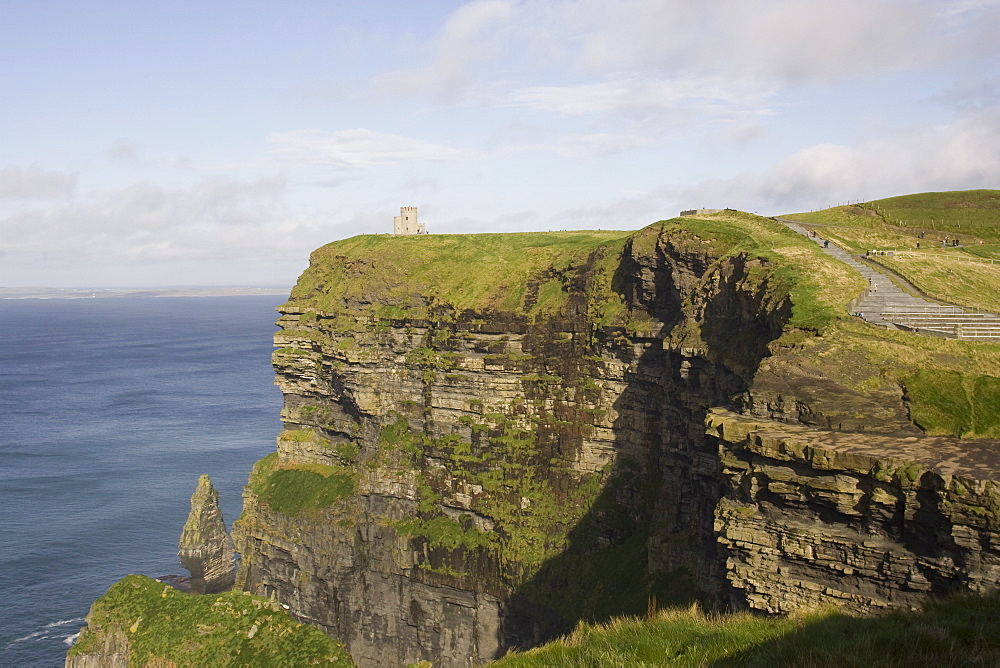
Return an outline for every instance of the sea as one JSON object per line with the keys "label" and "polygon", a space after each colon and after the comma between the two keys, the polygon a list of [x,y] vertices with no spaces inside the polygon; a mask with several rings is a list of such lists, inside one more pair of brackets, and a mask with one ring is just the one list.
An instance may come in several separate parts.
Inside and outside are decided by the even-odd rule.
{"label": "sea", "polygon": [[224,518],[229,526],[241,510],[241,492],[253,463],[275,449],[281,403],[270,362],[278,296],[0,300],[0,650],[0,666],[60,666],[93,601],[126,574],[186,575],[177,558],[178,543],[199,475],[208,473],[219,492]]}

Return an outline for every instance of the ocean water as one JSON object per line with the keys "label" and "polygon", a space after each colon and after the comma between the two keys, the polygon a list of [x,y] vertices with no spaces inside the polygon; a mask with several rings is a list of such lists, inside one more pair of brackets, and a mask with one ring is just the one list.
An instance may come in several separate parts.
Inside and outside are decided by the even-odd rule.
{"label": "ocean water", "polygon": [[176,557],[177,545],[199,474],[208,473],[220,493],[224,518],[229,525],[240,512],[242,488],[253,463],[274,449],[281,401],[270,364],[276,305],[284,301],[279,295],[238,297],[59,300],[0,300],[0,595],[0,666],[61,666],[71,638],[79,631],[91,603],[118,579],[132,572],[150,575],[186,574]]}

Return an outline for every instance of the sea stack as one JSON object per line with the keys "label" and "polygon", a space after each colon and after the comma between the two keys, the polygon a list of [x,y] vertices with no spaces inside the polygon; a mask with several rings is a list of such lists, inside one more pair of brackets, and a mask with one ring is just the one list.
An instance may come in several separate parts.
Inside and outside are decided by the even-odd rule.
{"label": "sea stack", "polygon": [[182,531],[178,553],[182,566],[191,573],[191,594],[217,593],[233,587],[235,574],[234,545],[226,529],[219,504],[219,495],[207,474],[200,476],[197,488],[191,498],[191,511]]}

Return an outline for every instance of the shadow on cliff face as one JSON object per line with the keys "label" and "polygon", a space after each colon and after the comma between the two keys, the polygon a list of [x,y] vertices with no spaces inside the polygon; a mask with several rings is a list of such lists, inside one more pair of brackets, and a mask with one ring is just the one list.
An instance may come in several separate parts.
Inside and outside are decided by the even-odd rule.
{"label": "shadow on cliff face", "polygon": [[[627,245],[612,288],[663,325],[659,332],[645,338],[626,337],[624,331],[609,329],[599,332],[591,354],[598,351],[625,364],[625,388],[614,404],[614,458],[600,494],[579,523],[570,531],[565,551],[545,562],[533,577],[516,590],[506,605],[501,643],[503,649],[532,647],[568,632],[580,621],[603,621],[615,616],[641,616],[658,607],[688,604],[697,600],[712,608],[726,598],[724,572],[714,535],[714,509],[723,492],[717,450],[705,439],[704,422],[709,407],[729,404],[747,389],[747,383],[767,349],[767,343],[780,334],[789,309],[767,312],[756,302],[761,296],[737,289],[747,274],[741,259],[711,268],[705,257],[683,258],[668,245],[659,243],[644,255]],[[708,349],[693,354],[665,348],[664,338],[684,317],[682,302],[709,271],[718,272],[713,294],[704,295],[702,337]],[[605,368],[593,369],[599,376]]]}

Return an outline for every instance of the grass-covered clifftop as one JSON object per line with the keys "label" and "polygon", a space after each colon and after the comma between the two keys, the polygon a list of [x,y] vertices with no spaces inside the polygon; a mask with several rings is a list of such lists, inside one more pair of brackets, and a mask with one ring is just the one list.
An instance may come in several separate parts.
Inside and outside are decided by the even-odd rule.
{"label": "grass-covered clifftop", "polygon": [[[896,273],[931,298],[969,308],[1000,312],[1000,190],[977,190],[917,194],[785,216],[811,225],[820,236],[834,241],[852,252],[894,251],[893,256],[879,255],[871,259]],[[821,342],[815,341],[815,355],[829,360],[828,372],[849,379],[853,373],[855,386],[875,386],[881,379],[903,387],[913,421],[928,433],[1000,438],[997,415],[1000,408],[1000,343],[931,339],[844,321]],[[879,378],[864,374],[861,369],[877,370]]]}
{"label": "grass-covered clifftop", "polygon": [[68,666],[79,659],[85,666],[88,654],[105,663],[109,661],[109,649],[133,666],[158,665],[194,666],[295,666],[316,665],[353,666],[354,662],[341,643],[333,640],[314,627],[297,622],[275,601],[241,592],[226,592],[215,595],[194,595],[183,593],[164,583],[141,575],[130,575],[115,584],[93,604],[87,618],[88,626],[68,653]]}
{"label": "grass-covered clifftop", "polygon": [[818,330],[835,320],[863,283],[802,238],[773,220],[729,210],[711,216],[660,221],[637,232],[605,231],[413,236],[367,235],[330,243],[312,253],[310,265],[292,291],[288,306],[334,315],[421,319],[439,317],[445,312],[505,313],[534,318],[566,309],[572,291],[584,289],[590,305],[588,315],[596,325],[626,325],[629,305],[621,291],[622,250],[631,245],[640,252],[653,252],[658,239],[671,236],[677,245],[718,260],[742,254],[762,262],[756,273],[761,284],[767,283],[775,301],[792,296],[793,312],[792,324]]}
{"label": "grass-covered clifftop", "polygon": [[[631,232],[613,231],[584,231],[536,233],[402,236],[364,235],[328,244],[313,252],[309,266],[293,290],[289,304],[336,314],[372,305],[377,313],[386,317],[428,318],[435,304],[459,310],[503,312],[522,311],[530,315],[554,311],[565,305],[565,283],[586,263],[611,280],[617,257]],[[609,281],[600,286],[610,292]]]}
{"label": "grass-covered clifftop", "polygon": [[[432,320],[464,318],[478,321],[513,319],[526,322],[567,312],[571,299],[584,306],[580,317],[593,328],[616,327],[640,334],[649,328],[649,314],[627,297],[622,268],[627,256],[656,255],[665,238],[678,254],[702,254],[713,263],[740,256],[750,259],[748,282],[767,292],[759,297],[772,304],[787,299],[792,307],[784,335],[771,347],[785,347],[784,357],[798,359],[808,374],[824,375],[862,397],[882,393],[903,395],[918,426],[933,434],[1000,437],[1000,427],[987,417],[1000,398],[994,390],[1000,374],[1000,343],[940,340],[877,328],[850,317],[847,306],[866,287],[859,275],[822,253],[816,244],[772,220],[728,209],[718,214],[661,221],[636,232],[602,231],[470,235],[364,236],[333,242],[315,251],[286,307],[303,312],[303,328],[316,313],[325,314],[327,330],[334,326],[345,332],[397,319]],[[791,217],[823,226],[823,234],[851,249],[898,247],[937,234],[960,234],[967,245],[951,252],[982,258],[1000,252],[1000,190],[908,196]],[[893,267],[929,293],[960,303],[1000,300],[1000,264],[950,262],[941,281],[930,271],[915,272],[916,259],[898,259]],[[688,311],[686,322],[669,335],[675,345],[699,345],[707,325],[690,299],[680,307]],[[762,366],[785,374],[780,359]],[[929,253],[922,261],[948,262]],[[857,413],[858,407],[845,405],[845,413]]]}

